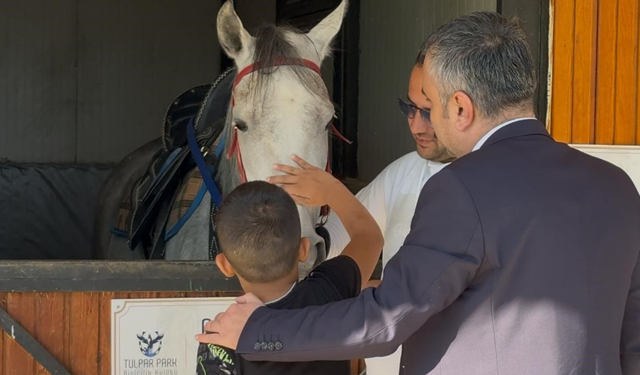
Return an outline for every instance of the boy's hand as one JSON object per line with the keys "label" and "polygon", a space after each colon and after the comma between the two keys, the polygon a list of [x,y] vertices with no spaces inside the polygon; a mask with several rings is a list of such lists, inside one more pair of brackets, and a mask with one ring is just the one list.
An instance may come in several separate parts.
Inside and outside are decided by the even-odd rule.
{"label": "boy's hand", "polygon": [[336,190],[343,187],[341,183],[330,174],[308,163],[296,155],[292,155],[292,159],[301,167],[298,168],[280,164],[275,164],[273,169],[286,173],[286,175],[272,176],[267,181],[273,184],[279,185],[292,196],[296,203],[308,206],[322,206],[327,205],[329,200]]}

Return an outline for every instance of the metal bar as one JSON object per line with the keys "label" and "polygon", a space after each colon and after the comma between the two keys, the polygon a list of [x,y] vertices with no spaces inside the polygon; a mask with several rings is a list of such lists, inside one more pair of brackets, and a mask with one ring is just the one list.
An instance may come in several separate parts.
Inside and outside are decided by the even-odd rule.
{"label": "metal bar", "polygon": [[0,292],[94,292],[109,291],[113,292],[124,291],[135,292],[139,291],[220,292],[241,292],[241,286],[236,278],[227,278],[218,270],[214,262],[186,262],[148,261],[122,262],[100,261],[2,261],[0,265]]}
{"label": "metal bar", "polygon": [[73,375],[63,367],[49,351],[48,351],[16,321],[4,309],[0,308],[0,327],[22,347],[29,354],[52,375]]}

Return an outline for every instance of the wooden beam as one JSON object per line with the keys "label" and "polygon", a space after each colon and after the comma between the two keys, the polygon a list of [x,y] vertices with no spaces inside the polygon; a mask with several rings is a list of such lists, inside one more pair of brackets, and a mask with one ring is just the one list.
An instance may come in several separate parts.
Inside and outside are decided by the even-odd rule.
{"label": "wooden beam", "polygon": [[575,144],[590,144],[594,142],[595,136],[596,79],[597,43],[597,20],[598,0],[582,0],[577,2],[575,6],[574,49],[573,85],[572,120],[572,135],[571,142]]}
{"label": "wooden beam", "polygon": [[618,21],[618,0],[601,0],[598,5],[597,54],[596,70],[597,74],[596,79],[595,144],[614,144],[614,128],[616,101],[615,103],[616,91],[617,41],[618,35],[617,25]]}
{"label": "wooden beam", "polygon": [[92,292],[107,291],[111,292],[126,291],[214,291],[229,292],[242,291],[236,278],[225,278],[213,262],[169,262],[163,261],[121,262],[99,261],[5,261],[0,264],[0,292]]}
{"label": "wooden beam", "polygon": [[615,79],[616,79],[614,132],[614,145],[636,145],[636,120],[638,89],[636,85],[638,71],[637,66],[639,39],[639,31],[640,22],[639,17],[640,5],[638,0],[619,0],[618,4],[617,43]]}

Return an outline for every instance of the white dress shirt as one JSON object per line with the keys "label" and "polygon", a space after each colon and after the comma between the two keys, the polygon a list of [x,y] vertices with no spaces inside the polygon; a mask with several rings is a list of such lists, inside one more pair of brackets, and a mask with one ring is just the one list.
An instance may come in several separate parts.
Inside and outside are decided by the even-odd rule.
{"label": "white dress shirt", "polygon": [[[367,209],[379,226],[384,237],[385,242],[383,250],[383,268],[391,258],[400,248],[410,230],[410,225],[420,193],[427,180],[447,165],[442,163],[425,160],[416,152],[412,152],[395,161],[386,168],[367,186],[357,193],[356,197]],[[349,242],[350,238],[342,223],[333,210],[332,210],[325,227],[330,232],[331,245],[329,259],[339,255]]]}

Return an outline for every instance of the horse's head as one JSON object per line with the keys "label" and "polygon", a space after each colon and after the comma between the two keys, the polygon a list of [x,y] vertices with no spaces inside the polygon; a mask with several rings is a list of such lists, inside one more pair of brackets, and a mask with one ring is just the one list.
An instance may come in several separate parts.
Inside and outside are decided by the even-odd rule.
{"label": "horse's head", "polygon": [[[217,27],[220,43],[225,51],[236,63],[238,74],[234,87],[232,108],[229,113],[232,123],[227,134],[227,155],[234,158],[242,181],[263,180],[275,174],[273,163],[293,164],[289,156],[296,154],[323,170],[328,164],[328,134],[335,110],[319,71],[322,62],[331,52],[330,43],[340,29],[347,4],[344,0],[337,9],[306,34],[286,28],[273,26],[261,28],[254,38],[245,28],[234,10],[232,1],[227,1],[218,12]],[[305,271],[319,260],[324,260],[325,248],[324,241],[314,230],[320,213],[318,208],[310,209],[298,206],[303,236],[308,237],[319,252],[312,251]]]}

